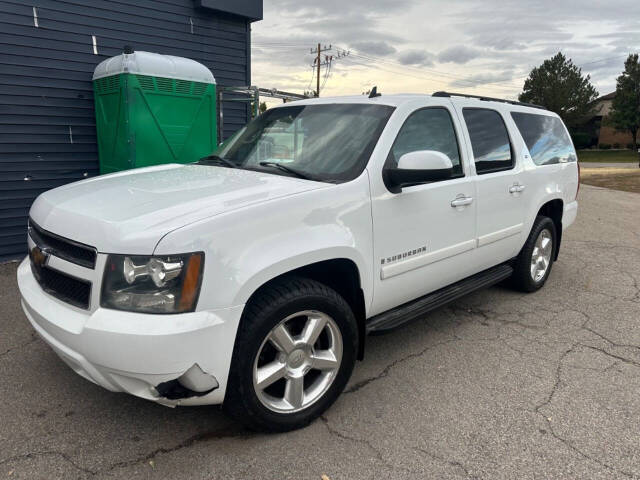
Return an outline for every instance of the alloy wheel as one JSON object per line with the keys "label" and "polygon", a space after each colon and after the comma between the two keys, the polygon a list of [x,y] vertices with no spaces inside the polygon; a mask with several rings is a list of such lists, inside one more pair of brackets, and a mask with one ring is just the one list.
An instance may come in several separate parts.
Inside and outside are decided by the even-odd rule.
{"label": "alloy wheel", "polygon": [[269,333],[262,343],[255,358],[253,372],[253,384],[257,397],[266,408],[279,413],[295,413],[308,407],[323,396],[336,378],[341,364],[343,348],[342,335],[335,321],[327,314],[313,310],[307,310],[290,315],[277,324]]}
{"label": "alloy wheel", "polygon": [[544,278],[549,268],[551,260],[553,245],[553,240],[550,231],[546,228],[541,231],[536,240],[532,254],[530,270],[531,276],[534,282],[538,283]]}

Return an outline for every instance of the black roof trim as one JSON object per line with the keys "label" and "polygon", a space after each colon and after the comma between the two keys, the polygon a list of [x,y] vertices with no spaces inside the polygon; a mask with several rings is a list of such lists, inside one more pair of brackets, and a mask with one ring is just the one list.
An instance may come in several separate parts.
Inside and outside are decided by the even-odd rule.
{"label": "black roof trim", "polygon": [[455,96],[469,98],[473,98],[478,99],[482,101],[492,101],[506,103],[510,104],[536,108],[546,110],[548,109],[546,107],[534,104],[504,99],[475,95],[466,94],[449,92],[443,91],[438,91],[432,94],[433,97],[448,97]]}
{"label": "black roof trim", "polygon": [[251,22],[257,21],[263,19],[263,0],[194,0],[195,6],[206,10],[211,10],[240,16],[246,18]]}

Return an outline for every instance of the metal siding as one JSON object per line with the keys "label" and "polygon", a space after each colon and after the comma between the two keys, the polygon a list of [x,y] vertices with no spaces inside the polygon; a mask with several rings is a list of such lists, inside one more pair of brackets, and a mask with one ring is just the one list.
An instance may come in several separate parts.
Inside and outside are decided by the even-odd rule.
{"label": "metal siding", "polygon": [[[98,163],[91,77],[95,66],[104,59],[121,53],[125,43],[137,49],[192,58],[211,68],[219,85],[250,85],[250,22],[246,19],[195,8],[193,0],[94,0],[88,6],[86,0],[37,0],[36,5],[39,28],[34,26],[33,7],[20,0],[0,0],[0,150],[0,262],[26,254],[26,223],[29,208],[36,196],[49,189],[98,173]],[[247,122],[249,112],[244,104],[230,103],[224,105],[224,137],[228,136]],[[93,54],[92,35],[96,35],[98,55]]]}

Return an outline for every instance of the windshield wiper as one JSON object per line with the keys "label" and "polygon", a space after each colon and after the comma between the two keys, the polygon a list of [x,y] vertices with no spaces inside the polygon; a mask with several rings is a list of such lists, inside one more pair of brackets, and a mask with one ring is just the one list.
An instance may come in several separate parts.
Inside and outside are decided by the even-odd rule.
{"label": "windshield wiper", "polygon": [[258,163],[261,166],[273,167],[302,179],[311,180],[316,180],[308,175],[297,170],[277,162],[263,161]]}
{"label": "windshield wiper", "polygon": [[238,166],[233,162],[217,155],[209,155],[201,158],[197,163],[200,164],[210,164],[215,163],[222,164],[230,168],[237,168]]}

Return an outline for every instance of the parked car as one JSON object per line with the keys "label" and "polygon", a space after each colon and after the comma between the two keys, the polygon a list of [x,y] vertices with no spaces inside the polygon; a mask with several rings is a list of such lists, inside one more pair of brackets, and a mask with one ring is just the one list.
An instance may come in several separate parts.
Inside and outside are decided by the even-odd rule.
{"label": "parked car", "polygon": [[522,291],[533,292],[545,285],[560,249],[562,233],[576,218],[579,174],[575,151],[565,126],[555,113],[515,102],[470,98],[442,92],[434,94],[311,99],[273,108],[255,119],[211,155],[192,164],[156,166],[91,178],[40,194],[30,210],[29,254],[17,271],[24,312],[36,331],[74,371],[98,385],[170,406],[220,404],[236,418],[255,429],[283,431],[305,426],[331,405],[346,386],[357,359],[363,358],[366,334],[389,331],[471,291],[506,280]]}

